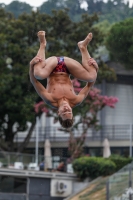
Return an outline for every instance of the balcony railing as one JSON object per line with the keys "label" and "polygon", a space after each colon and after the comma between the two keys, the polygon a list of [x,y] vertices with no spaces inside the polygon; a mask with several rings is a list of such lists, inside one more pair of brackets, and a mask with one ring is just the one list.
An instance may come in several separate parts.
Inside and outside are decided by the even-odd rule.
{"label": "balcony railing", "polygon": [[[133,139],[133,125],[125,124],[127,125],[108,125],[102,126],[100,130],[96,131],[95,129],[91,128],[88,129],[86,133],[86,139],[88,139],[90,141],[99,141],[105,139],[103,138],[107,138],[110,140],[128,140],[132,137]],[[51,140],[49,141],[68,141],[69,137],[70,137],[69,132],[65,130],[61,130],[61,127],[51,127],[53,126],[44,127],[40,126],[42,127],[36,127],[34,130],[32,135],[30,139],[30,142],[35,142],[36,138],[36,132],[38,132],[38,138],[39,142],[45,142],[43,141],[47,138]],[[76,129],[73,130],[74,137],[79,137],[84,131],[84,130],[81,126],[80,128]],[[22,142],[24,139],[26,135],[22,134],[18,134],[17,136],[16,134],[15,141],[18,142]]]}

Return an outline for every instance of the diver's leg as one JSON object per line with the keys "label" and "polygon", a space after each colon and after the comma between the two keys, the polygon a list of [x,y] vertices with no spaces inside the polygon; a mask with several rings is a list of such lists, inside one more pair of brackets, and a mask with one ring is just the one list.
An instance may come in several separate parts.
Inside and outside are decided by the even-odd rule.
{"label": "diver's leg", "polygon": [[[87,47],[92,38],[92,33],[89,33],[86,38],[82,41],[78,42],[78,46],[80,50],[82,57],[82,65],[78,62],[70,58],[65,57],[65,62],[71,74],[75,77],[81,80],[89,82],[90,81],[95,81],[95,80],[97,76],[97,72],[98,68],[97,64],[90,56],[89,51],[88,53]],[[92,61],[93,64],[88,64]]]}
{"label": "diver's leg", "polygon": [[39,31],[38,34],[37,33],[40,43],[40,47],[37,53],[37,57],[39,57],[43,60],[42,61],[34,65],[34,76],[38,79],[43,79],[48,78],[48,77],[51,73],[57,64],[57,58],[55,56],[51,57],[50,57],[47,59],[45,59],[45,54],[46,44],[45,31]]}
{"label": "diver's leg", "polygon": [[[82,57],[82,64],[84,68],[88,71],[92,70],[91,69],[89,65],[88,66],[88,61],[91,57],[88,51],[87,47],[90,42],[91,41],[93,36],[92,33],[89,33],[86,38],[82,41],[78,42],[78,46],[80,50]],[[97,67],[96,70],[98,70]]]}

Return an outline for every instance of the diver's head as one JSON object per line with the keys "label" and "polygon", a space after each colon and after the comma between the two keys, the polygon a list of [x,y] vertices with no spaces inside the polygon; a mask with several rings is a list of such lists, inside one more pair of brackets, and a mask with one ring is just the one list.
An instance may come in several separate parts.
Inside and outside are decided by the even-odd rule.
{"label": "diver's head", "polygon": [[72,127],[73,123],[74,119],[73,121],[73,116],[72,109],[69,104],[68,102],[64,102],[59,106],[58,111],[59,121],[62,126],[62,127],[67,128],[68,128]]}

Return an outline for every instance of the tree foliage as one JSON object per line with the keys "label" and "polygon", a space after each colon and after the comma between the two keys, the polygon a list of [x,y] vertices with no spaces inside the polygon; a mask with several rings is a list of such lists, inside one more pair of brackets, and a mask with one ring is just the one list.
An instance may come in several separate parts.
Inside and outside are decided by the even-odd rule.
{"label": "tree foliage", "polygon": [[111,57],[118,62],[122,63],[128,69],[133,69],[133,34],[132,36],[133,28],[133,18],[130,18],[120,22],[113,25],[107,38],[106,44],[108,49],[109,49]]}
{"label": "tree foliage", "polygon": [[41,13],[46,13],[50,15],[52,14],[52,10],[57,10],[55,11],[62,10],[66,7],[66,2],[61,0],[49,0],[42,3],[42,5],[37,9],[39,9]]}
{"label": "tree foliage", "polygon": [[6,10],[13,13],[16,18],[18,18],[19,15],[23,13],[31,13],[32,9],[32,7],[28,4],[24,2],[20,2],[16,0],[14,1],[13,1],[9,4],[6,6]]}
{"label": "tree foliage", "polygon": [[[85,13],[90,15],[96,13],[100,16],[100,21],[108,20],[111,23],[117,22],[133,16],[133,11],[132,7],[129,7],[129,3],[128,1],[120,0],[109,0],[106,2],[102,0],[72,0],[74,1],[68,0],[48,0],[44,2],[43,1],[42,5],[37,8],[42,13],[50,14],[51,15],[53,10],[57,10],[55,11],[66,9],[69,11],[68,13],[71,19],[72,20],[77,22],[81,19],[81,15]],[[24,3],[17,1],[12,1],[10,4],[6,5],[4,3],[0,4],[0,7],[4,7],[7,11],[13,12],[16,17],[17,17],[23,13],[26,12],[30,14],[33,7],[25,3]],[[86,4],[85,8],[82,6]]]}

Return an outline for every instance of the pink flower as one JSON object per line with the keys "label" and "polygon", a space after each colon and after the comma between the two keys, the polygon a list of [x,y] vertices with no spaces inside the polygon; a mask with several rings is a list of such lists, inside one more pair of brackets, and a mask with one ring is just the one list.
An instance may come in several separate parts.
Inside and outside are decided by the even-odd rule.
{"label": "pink flower", "polygon": [[76,78],[72,80],[73,86],[76,87],[80,87],[81,84]]}
{"label": "pink flower", "polygon": [[74,88],[75,93],[76,92],[80,92],[82,88]]}
{"label": "pink flower", "polygon": [[42,101],[40,101],[40,102],[34,105],[34,108],[36,113],[43,112],[48,113],[49,111],[46,106],[44,102]]}

